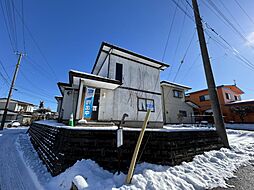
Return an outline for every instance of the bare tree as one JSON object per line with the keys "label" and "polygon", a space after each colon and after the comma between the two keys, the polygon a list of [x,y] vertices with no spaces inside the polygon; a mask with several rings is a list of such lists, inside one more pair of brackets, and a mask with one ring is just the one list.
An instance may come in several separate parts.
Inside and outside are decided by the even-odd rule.
{"label": "bare tree", "polygon": [[244,121],[244,120],[249,113],[253,113],[254,111],[254,107],[252,106],[233,106],[232,108],[231,106],[231,111],[240,117],[242,124]]}

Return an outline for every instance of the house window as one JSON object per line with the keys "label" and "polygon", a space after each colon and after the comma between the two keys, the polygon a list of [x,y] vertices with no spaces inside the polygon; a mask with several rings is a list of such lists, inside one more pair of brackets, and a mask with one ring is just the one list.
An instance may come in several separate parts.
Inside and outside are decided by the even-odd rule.
{"label": "house window", "polygon": [[146,111],[146,99],[140,98],[138,98],[138,111]]}
{"label": "house window", "polygon": [[182,98],[183,96],[183,92],[178,90],[173,90],[173,96],[177,98]]}
{"label": "house window", "polygon": [[123,65],[119,63],[116,63],[116,70],[115,75],[115,79],[121,82],[122,83],[123,68]]}
{"label": "house window", "polygon": [[187,117],[187,112],[182,110],[179,110],[179,115],[180,113],[183,117]]}
{"label": "house window", "polygon": [[201,95],[203,96],[199,96],[200,102],[210,100],[210,99],[209,95]]}
{"label": "house window", "polygon": [[237,96],[235,95],[234,97],[236,101],[238,100],[242,100],[240,98],[240,96]]}
{"label": "house window", "polygon": [[149,109],[153,112],[155,111],[154,100],[152,99],[138,98],[138,111],[147,111]]}
{"label": "house window", "polygon": [[226,99],[231,100],[231,94],[227,93],[225,93],[226,97]]}

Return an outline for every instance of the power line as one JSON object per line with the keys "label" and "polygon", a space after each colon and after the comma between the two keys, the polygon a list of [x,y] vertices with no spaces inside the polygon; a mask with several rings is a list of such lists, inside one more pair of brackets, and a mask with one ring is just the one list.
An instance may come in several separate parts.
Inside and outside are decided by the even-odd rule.
{"label": "power line", "polygon": [[46,96],[50,97],[51,98],[52,97],[51,92],[47,91],[46,90],[41,88],[37,85],[31,80],[27,77],[26,76],[25,74],[21,69],[20,72],[23,78],[27,81],[28,81],[29,85],[30,84],[35,88],[43,92],[39,92],[45,95]]}
{"label": "power line", "polygon": [[2,1],[0,1],[2,12],[4,20],[4,21],[8,35],[10,42],[13,52],[17,51],[16,50],[14,46],[13,40],[12,39],[10,30],[8,26],[7,19],[8,18],[5,14],[5,11],[4,10]]}
{"label": "power line", "polygon": [[[30,63],[31,66],[47,80],[51,82],[52,82],[51,77],[52,79],[52,75],[48,72],[47,72],[43,66],[42,66],[30,56],[28,54],[25,59],[26,60]],[[47,76],[49,77],[46,77]]]}
{"label": "power line", "polygon": [[[254,66],[248,59],[241,55],[239,51],[238,51],[233,47],[232,46],[230,43],[217,32],[206,22],[201,18],[200,18],[202,22],[203,23],[204,23],[209,30],[210,30],[225,43],[228,47],[227,49],[230,49],[231,51],[237,58],[248,66],[248,68],[251,68],[251,70]],[[188,1],[189,0],[185,0],[193,11],[195,12],[195,10],[193,10],[193,8]],[[187,13],[185,12],[184,12],[185,14]]]}
{"label": "power line", "polygon": [[238,26],[242,31],[243,33],[244,31],[244,30],[241,26],[237,20],[231,12],[223,2],[223,0],[218,1],[221,3],[223,7],[228,13]]}
{"label": "power line", "polygon": [[43,100],[56,104],[56,102],[48,99],[42,96],[41,96],[34,93],[29,92],[31,91],[26,92],[18,89],[15,90],[19,93],[29,95],[27,96],[32,97],[39,100]]}
{"label": "power line", "polygon": [[[208,2],[213,8],[221,17],[221,18],[225,20],[235,32],[235,33],[239,35],[240,37],[241,38],[246,42],[250,43],[248,39],[238,30],[230,20],[226,17],[214,3],[210,0],[208,0]],[[250,45],[251,48],[254,49],[254,47]]]}
{"label": "power line", "polygon": [[237,0],[234,0],[239,7],[249,19],[252,23],[253,25],[254,23],[253,19],[249,16],[249,15],[240,4]]}
{"label": "power line", "polygon": [[[173,64],[175,60],[175,59],[178,49],[180,42],[182,38],[182,35],[185,22],[186,18],[186,14],[184,14],[183,20],[180,28],[181,28],[178,38],[175,50],[173,56],[174,56],[173,59]],[[187,11],[187,6],[186,4],[185,11]],[[171,68],[173,66],[172,64]]]}
{"label": "power line", "polygon": [[22,27],[23,41],[23,49],[25,53],[26,51],[25,35],[24,22],[24,4],[23,0],[21,2],[21,7],[22,21]]}
{"label": "power line", "polygon": [[15,43],[16,46],[16,49],[18,49],[18,42],[17,38],[18,40],[17,33],[16,19],[16,15],[14,9],[14,0],[11,0],[11,10],[12,8],[11,13],[13,16],[13,25],[14,29],[15,41],[16,45]]}
{"label": "power line", "polygon": [[10,84],[8,80],[9,79],[5,79],[7,78],[0,72],[0,75],[7,85],[9,85]]}
{"label": "power line", "polygon": [[[189,14],[188,15],[187,11],[183,10],[185,9],[181,7],[178,2],[175,1],[177,0],[172,0],[175,5],[185,14],[186,14],[187,17],[194,22],[195,22],[193,17]],[[187,2],[188,2],[188,1],[187,0]]]}
{"label": "power line", "polygon": [[[223,42],[221,42],[218,40],[212,37],[211,34],[209,34],[207,30],[205,31],[208,36],[215,42],[220,46],[225,49],[232,53],[238,60],[239,62],[240,60],[242,64],[243,62],[245,67],[246,66],[253,71],[254,70],[254,66],[248,59],[241,55],[239,51],[237,50],[226,41],[225,39],[220,36],[217,36],[221,39],[224,39],[222,40]],[[225,44],[223,44],[224,41]]]}
{"label": "power line", "polygon": [[185,58],[192,43],[195,35],[195,31],[194,31],[190,41],[188,45],[182,60],[181,61],[175,76],[173,80],[174,83],[176,79],[181,68],[183,63],[184,63]]}
{"label": "power line", "polygon": [[196,63],[197,63],[198,59],[201,55],[200,52],[195,58],[193,62],[192,63],[183,76],[182,81],[181,79],[181,83],[188,75]]}
{"label": "power line", "polygon": [[2,67],[9,81],[11,81],[11,79],[6,70],[4,66],[2,61],[0,59],[0,64]]}
{"label": "power line", "polygon": [[[57,81],[58,79],[57,80],[57,75],[56,73],[52,67],[49,63],[45,55],[42,51],[42,50],[37,42],[34,37],[31,31],[24,21],[23,19],[23,24],[31,38],[39,52],[44,60],[44,61],[47,65],[52,73],[52,75]],[[17,14],[21,20],[22,22],[22,16],[19,12],[15,6],[14,7],[14,8]]]}
{"label": "power line", "polygon": [[[163,54],[162,61],[164,61],[165,56],[168,45],[169,40],[172,29],[173,23],[174,23],[175,17],[177,11],[177,7],[176,5],[174,12],[170,26],[169,31],[168,33],[166,42]],[[179,0],[178,1],[179,3]]]}

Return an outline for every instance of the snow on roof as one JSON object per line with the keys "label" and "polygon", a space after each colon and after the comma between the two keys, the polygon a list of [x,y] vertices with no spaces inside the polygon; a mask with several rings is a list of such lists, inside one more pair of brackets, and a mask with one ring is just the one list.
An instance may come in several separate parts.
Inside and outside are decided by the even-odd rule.
{"label": "snow on roof", "polygon": [[254,99],[250,99],[246,100],[241,100],[228,103],[230,105],[235,104],[248,103],[252,103],[253,102],[254,104]]}
{"label": "snow on roof", "polygon": [[189,90],[191,89],[191,87],[180,84],[174,82],[166,81],[161,81],[161,83],[160,81],[161,85],[165,85],[174,86],[182,88]]}

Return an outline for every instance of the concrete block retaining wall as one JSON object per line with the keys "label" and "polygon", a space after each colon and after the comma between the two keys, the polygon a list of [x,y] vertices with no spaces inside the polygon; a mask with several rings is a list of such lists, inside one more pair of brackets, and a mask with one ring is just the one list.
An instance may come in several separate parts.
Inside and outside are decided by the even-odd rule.
{"label": "concrete block retaining wall", "polygon": [[[72,129],[44,125],[42,124],[35,123],[29,128],[29,133],[31,137],[31,141],[38,153],[40,157],[46,165],[48,169],[53,176],[57,175],[74,164],[77,160],[84,159],[91,159],[97,162],[101,167],[115,173],[118,169],[126,173],[130,164],[131,159],[139,134],[140,130],[124,130],[123,135],[124,143],[122,147],[117,149],[116,131],[115,129],[109,130],[103,130],[103,128],[98,130],[88,129],[75,130],[75,127]],[[150,130],[145,132],[145,135],[143,140],[138,158],[138,162],[145,162],[164,165],[175,165],[179,164],[183,161],[191,161],[196,154],[201,154],[205,151],[216,149],[220,149],[223,145],[215,130],[182,131]]]}

